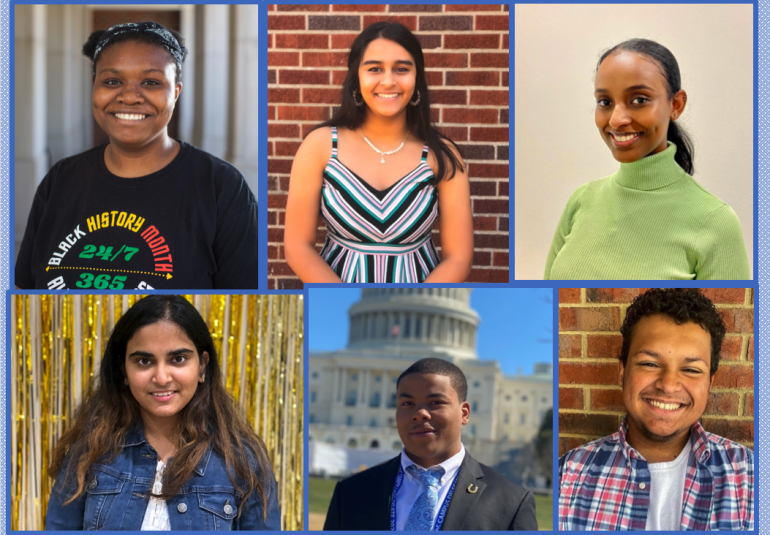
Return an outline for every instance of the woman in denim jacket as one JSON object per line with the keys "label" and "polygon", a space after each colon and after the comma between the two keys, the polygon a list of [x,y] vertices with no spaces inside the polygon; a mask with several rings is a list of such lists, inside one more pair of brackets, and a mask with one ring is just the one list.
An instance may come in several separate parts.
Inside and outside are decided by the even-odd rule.
{"label": "woman in denim jacket", "polygon": [[54,451],[50,473],[57,478],[48,503],[46,530],[280,530],[280,518],[275,479],[263,444],[243,418],[224,389],[213,342],[203,319],[194,307],[181,296],[153,295],[140,300],[118,321],[109,340],[93,394],[79,407],[73,427],[61,437]]}

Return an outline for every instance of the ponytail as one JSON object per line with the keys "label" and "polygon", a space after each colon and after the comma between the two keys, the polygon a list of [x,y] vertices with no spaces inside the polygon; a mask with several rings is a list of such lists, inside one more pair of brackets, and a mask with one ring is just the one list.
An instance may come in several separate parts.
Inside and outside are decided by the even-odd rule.
{"label": "ponytail", "polygon": [[673,120],[670,120],[666,139],[676,145],[676,149],[675,162],[688,174],[693,176],[694,170],[694,148],[692,140],[688,133]]}

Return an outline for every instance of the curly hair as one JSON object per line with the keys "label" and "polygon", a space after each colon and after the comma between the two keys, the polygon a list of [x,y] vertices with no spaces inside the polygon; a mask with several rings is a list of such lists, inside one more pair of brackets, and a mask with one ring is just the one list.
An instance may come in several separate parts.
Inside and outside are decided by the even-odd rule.
{"label": "curly hair", "polygon": [[696,323],[711,335],[711,352],[710,377],[714,375],[718,369],[721,349],[726,331],[725,325],[711,300],[706,297],[697,289],[670,288],[659,288],[650,290],[636,297],[627,310],[621,329],[623,341],[620,359],[625,367],[629,354],[630,346],[634,328],[639,321],[648,316],[662,314],[672,319],[676,324],[680,325],[690,322]]}

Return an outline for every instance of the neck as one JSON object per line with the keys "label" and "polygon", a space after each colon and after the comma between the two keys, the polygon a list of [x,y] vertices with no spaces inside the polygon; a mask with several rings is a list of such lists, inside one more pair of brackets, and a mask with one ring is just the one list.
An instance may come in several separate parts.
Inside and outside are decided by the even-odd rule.
{"label": "neck", "polygon": [[369,113],[360,128],[364,135],[371,139],[374,138],[381,142],[394,142],[401,143],[408,134],[408,129],[406,119],[406,110],[402,113],[394,117],[389,117],[375,116]]}
{"label": "neck", "polygon": [[445,452],[438,453],[435,455],[428,457],[420,457],[412,453],[405,449],[406,454],[414,463],[423,468],[427,469],[431,467],[436,466],[444,462],[460,452],[461,448],[461,444],[459,442],[455,447]]}
{"label": "neck", "polygon": [[160,459],[165,463],[175,453],[179,432],[179,417],[161,418],[157,418],[149,414],[143,413],[142,418],[143,429],[145,437],[158,454]]}
{"label": "neck", "polygon": [[690,439],[690,431],[688,430],[675,436],[662,439],[653,438],[648,436],[634,425],[630,421],[626,438],[629,445],[635,449],[650,463],[670,462],[676,459]]}
{"label": "neck", "polygon": [[160,170],[169,164],[179,152],[180,144],[168,136],[165,130],[149,143],[141,146],[126,145],[112,139],[105,150],[105,163],[109,171],[118,176],[125,178],[132,178],[145,176]]}

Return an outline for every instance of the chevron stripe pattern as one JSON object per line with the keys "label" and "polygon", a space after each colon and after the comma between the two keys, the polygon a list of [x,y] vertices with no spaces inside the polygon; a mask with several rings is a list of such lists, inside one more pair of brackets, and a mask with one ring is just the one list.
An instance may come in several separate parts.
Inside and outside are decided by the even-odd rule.
{"label": "chevron stripe pattern", "polygon": [[337,130],[332,126],[333,153],[325,169],[321,205],[322,214],[326,221],[328,233],[321,255],[344,282],[367,283],[421,283],[439,262],[438,255],[430,238],[431,228],[438,215],[437,191],[430,181],[434,176],[426,161],[428,148],[424,148],[420,164],[411,172],[385,190],[377,190],[349,169],[337,159]]}

